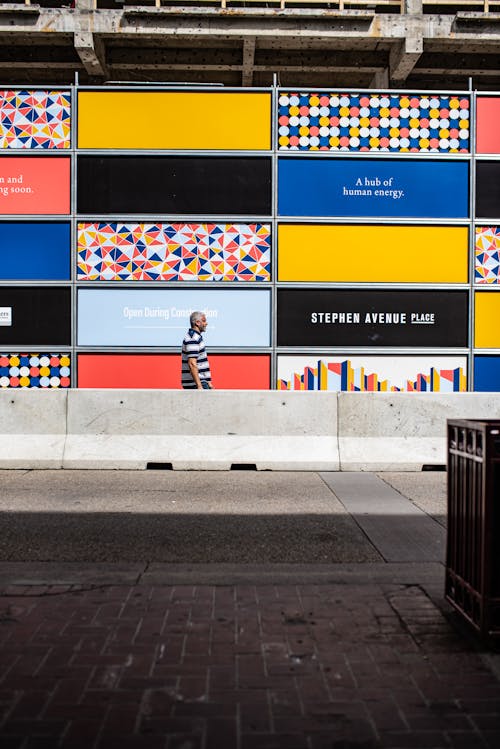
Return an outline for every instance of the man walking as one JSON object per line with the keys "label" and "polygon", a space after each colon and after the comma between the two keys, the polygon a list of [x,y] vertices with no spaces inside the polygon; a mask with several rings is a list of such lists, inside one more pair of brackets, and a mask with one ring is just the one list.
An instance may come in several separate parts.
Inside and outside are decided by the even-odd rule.
{"label": "man walking", "polygon": [[198,311],[194,311],[190,316],[190,328],[183,340],[182,347],[182,387],[185,389],[212,389],[210,368],[202,334],[207,329],[207,322],[205,313]]}

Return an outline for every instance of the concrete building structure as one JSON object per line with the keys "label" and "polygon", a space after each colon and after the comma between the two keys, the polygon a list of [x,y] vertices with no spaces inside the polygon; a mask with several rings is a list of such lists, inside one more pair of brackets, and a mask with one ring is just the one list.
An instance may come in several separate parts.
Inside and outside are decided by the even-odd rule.
{"label": "concrete building structure", "polygon": [[368,89],[406,86],[411,89],[466,88],[471,77],[474,89],[493,90],[500,86],[500,3],[489,0],[264,0],[34,0],[0,3],[0,66],[2,79],[10,84],[72,84],[77,73],[82,84],[112,81],[216,83],[233,86],[268,86],[276,73],[281,86],[353,86]]}

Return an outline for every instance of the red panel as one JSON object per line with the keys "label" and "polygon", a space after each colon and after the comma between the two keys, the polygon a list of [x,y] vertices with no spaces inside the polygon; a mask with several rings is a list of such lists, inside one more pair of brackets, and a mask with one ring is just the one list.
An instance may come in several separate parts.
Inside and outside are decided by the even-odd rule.
{"label": "red panel", "polygon": [[180,356],[155,354],[89,354],[78,354],[78,387],[85,388],[146,388],[163,389],[180,388],[180,369],[181,363]]}
{"label": "red panel", "polygon": [[491,98],[485,97],[477,97],[477,141],[476,150],[480,153],[500,153],[500,97]]}
{"label": "red panel", "polygon": [[53,157],[0,157],[0,214],[15,214],[19,215],[32,214],[38,215],[55,214],[68,214],[70,210],[70,159]]}
{"label": "red panel", "polygon": [[224,354],[210,355],[209,357],[214,387],[221,389],[270,389],[270,359],[269,355]]}
{"label": "red panel", "polygon": [[[78,354],[78,388],[133,388],[176,389],[180,388],[180,377],[181,357],[176,354],[97,354]],[[269,355],[215,354],[209,356],[214,387],[221,389],[270,389],[270,364]]]}

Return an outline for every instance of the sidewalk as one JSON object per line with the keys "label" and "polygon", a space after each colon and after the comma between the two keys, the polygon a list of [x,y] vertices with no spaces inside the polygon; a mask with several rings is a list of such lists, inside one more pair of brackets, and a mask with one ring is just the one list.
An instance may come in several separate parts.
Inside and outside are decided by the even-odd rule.
{"label": "sidewalk", "polygon": [[469,637],[443,599],[445,524],[445,474],[229,473],[0,471],[0,744],[1,748],[146,749],[376,749],[497,748],[500,744],[500,659]]}

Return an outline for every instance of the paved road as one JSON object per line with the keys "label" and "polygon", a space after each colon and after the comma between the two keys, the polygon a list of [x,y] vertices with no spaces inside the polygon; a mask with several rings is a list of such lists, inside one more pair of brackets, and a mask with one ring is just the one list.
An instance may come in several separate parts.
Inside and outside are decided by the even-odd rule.
{"label": "paved road", "polygon": [[[428,530],[437,537],[438,548],[431,560],[442,559],[442,533],[438,524],[416,505],[410,503],[384,481],[371,474],[361,475],[357,482],[350,482],[355,496],[357,491],[373,508],[375,492],[378,498],[378,526],[390,541],[385,547],[379,533],[371,540],[363,521],[367,516],[363,509],[357,514],[349,504],[352,499],[335,493],[340,474],[254,472],[88,471],[0,471],[0,560],[15,561],[221,563],[320,563],[378,562],[390,559],[389,546],[406,530],[416,537]],[[414,553],[410,539],[403,539],[396,561],[427,561]],[[401,549],[409,545],[407,558],[401,557]]]}
{"label": "paved road", "polygon": [[445,513],[445,474],[372,474],[92,472],[37,472],[0,472],[1,559],[0,570],[0,746],[4,749],[405,749],[497,749],[500,744],[500,657],[475,640],[443,600]]}

